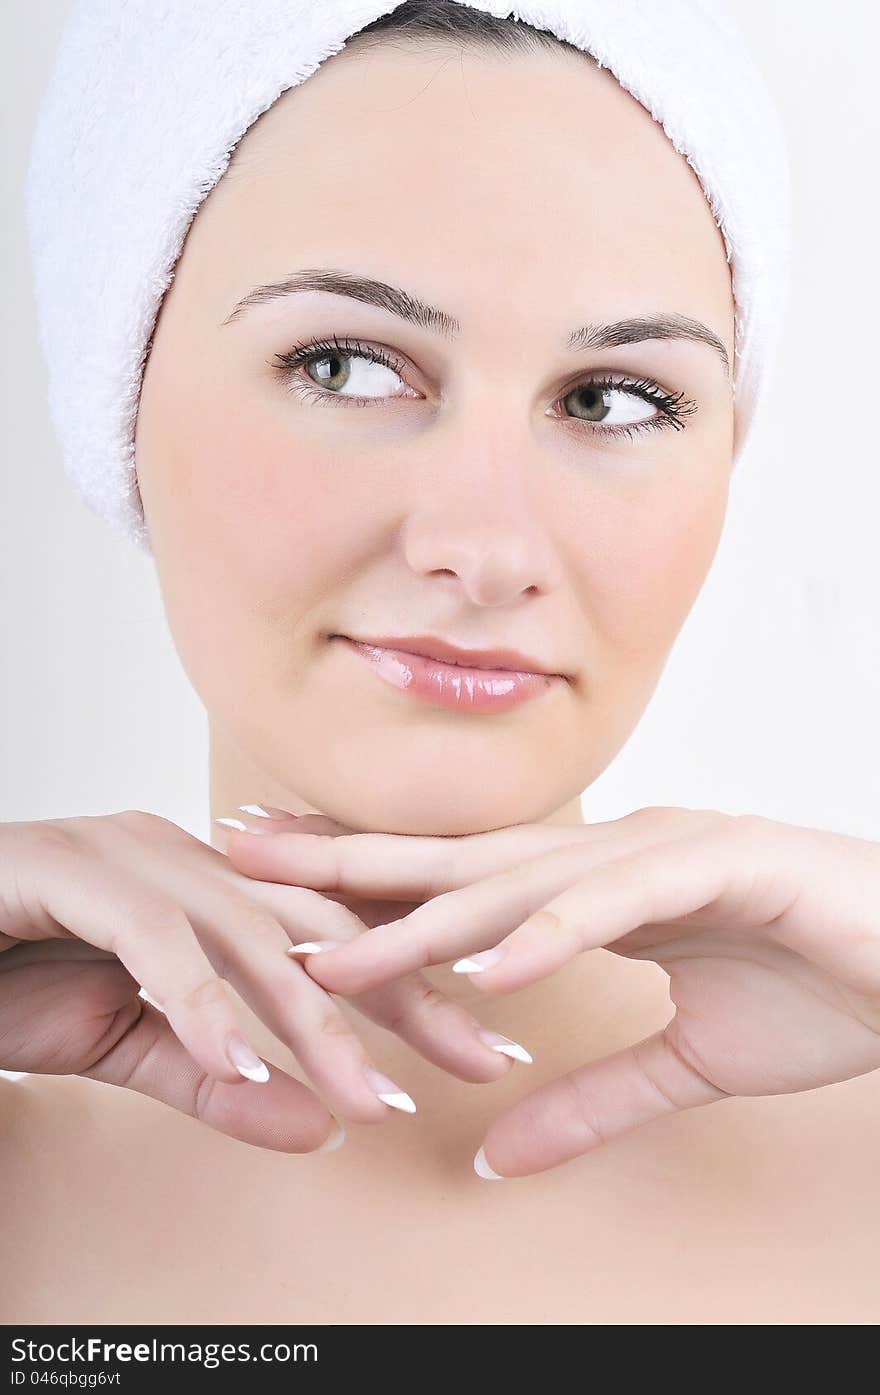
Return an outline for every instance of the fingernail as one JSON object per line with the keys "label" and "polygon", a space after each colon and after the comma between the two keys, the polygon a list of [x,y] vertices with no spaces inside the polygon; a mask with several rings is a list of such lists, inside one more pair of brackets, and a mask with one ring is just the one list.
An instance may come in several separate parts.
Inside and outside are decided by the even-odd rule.
{"label": "fingernail", "polygon": [[378,1098],[393,1108],[410,1113],[416,1112],[416,1106],[412,1098],[390,1079],[379,1072],[375,1068],[367,1066],[364,1071],[368,1081],[377,1094]]}
{"label": "fingernail", "polygon": [[458,973],[465,973],[469,974],[481,972],[497,963],[503,957],[503,951],[498,948],[493,948],[456,961],[452,966],[452,971]]}
{"label": "fingernail", "polygon": [[487,1162],[483,1147],[480,1147],[474,1158],[473,1164],[475,1172],[482,1178],[489,1180],[504,1180],[503,1176],[494,1171]]}
{"label": "fingernail", "polygon": [[244,831],[249,833],[263,835],[267,830],[260,828],[252,828],[245,824],[240,820],[228,818],[218,818],[213,821],[218,824],[233,828],[238,831]]}
{"label": "fingernail", "polygon": [[285,952],[289,955],[302,954],[312,954],[341,947],[340,942],[324,941],[319,942],[304,942],[292,946]]}
{"label": "fingernail", "polygon": [[258,804],[252,804],[238,807],[240,811],[249,813],[255,816],[270,819],[276,816],[269,814],[267,810]]}
{"label": "fingernail", "polygon": [[505,1054],[515,1060],[525,1063],[533,1063],[533,1057],[524,1047],[508,1038],[488,1029],[481,1028],[478,1033],[479,1037],[494,1050],[501,1054]]}
{"label": "fingernail", "polygon": [[346,1137],[346,1133],[343,1124],[338,1120],[334,1119],[334,1129],[322,1145],[313,1151],[319,1153],[334,1151],[343,1143]]}
{"label": "fingernail", "polygon": [[240,1034],[231,1034],[227,1040],[227,1054],[230,1060],[240,1074],[250,1080],[262,1083],[269,1080],[269,1071],[266,1065]]}

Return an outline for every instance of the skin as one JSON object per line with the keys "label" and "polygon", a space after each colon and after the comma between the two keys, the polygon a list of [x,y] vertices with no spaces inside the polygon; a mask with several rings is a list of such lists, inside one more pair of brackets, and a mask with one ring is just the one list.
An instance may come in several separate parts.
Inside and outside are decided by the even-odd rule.
{"label": "skin", "polygon": [[[702,320],[733,353],[733,304],[723,243],[693,172],[643,109],[607,74],[562,51],[506,58],[441,46],[433,51],[397,47],[337,55],[257,121],[194,221],[158,323],[136,424],[139,480],[173,640],[210,717],[212,816],[255,802],[390,834],[510,836],[528,859],[542,824],[583,825],[578,796],[607,766],[636,724],[711,563],[723,523],[733,442],[729,385],[708,348],[665,340],[590,354],[573,363],[559,347],[574,324],[670,310]],[[490,1187],[469,1166],[478,1143],[510,1175],[559,1160],[509,1157],[493,1123],[532,1091],[624,1049],[669,1021],[667,977],[657,965],[592,948],[507,997],[437,964],[429,978],[535,1054],[487,1083],[469,1084],[426,1061],[373,1021],[356,1020],[366,1051],[419,1104],[416,1118],[397,1113],[379,1128],[352,1127],[345,1147],[312,1159],[240,1145],[131,1090],[106,1094],[75,1078],[20,1090],[6,1203],[12,1252],[29,1257],[19,1320],[255,1322],[714,1322],[876,1320],[876,1223],[876,1092],[867,1077],[781,1099],[736,1099],[668,1115],[574,1166]],[[470,645],[515,644],[572,670],[572,685],[502,717],[470,717],[413,705],[325,642],[328,631],[419,632],[432,629]],[[266,363],[294,342],[335,333],[387,345],[412,363],[407,378],[423,397],[352,409],[306,405],[273,379]],[[602,371],[648,376],[699,404],[686,427],[613,443],[580,435],[548,414],[571,384]],[[462,321],[454,346],[366,305],[316,295],[266,306],[221,325],[252,286],[322,264],[352,269],[404,286]],[[240,1010],[249,1040],[280,1070],[297,1064],[254,1013]],[[239,836],[237,861],[257,878],[275,838]],[[457,903],[504,866],[478,856]],[[76,1283],[57,1256],[77,1256]]]}
{"label": "skin", "polygon": [[[341,52],[264,114],[240,142],[234,162],[197,213],[159,317],[143,385],[136,435],[138,478],[169,624],[181,660],[210,717],[212,815],[257,800],[298,813],[317,810],[357,831],[460,835],[523,822],[581,822],[579,795],[608,765],[638,722],[715,554],[726,507],[733,433],[730,381],[707,345],[664,339],[575,355],[562,348],[573,326],[668,310],[703,321],[733,354],[734,307],[723,241],[695,175],[647,112],[608,74],[565,50],[501,58],[488,52],[403,45]],[[571,681],[508,714],[471,715],[424,707],[385,685],[327,635],[413,634],[429,630],[469,646],[512,645],[571,675]],[[385,346],[407,362],[404,375],[364,364],[377,397],[366,407],[302,402],[269,364],[295,342],[334,334]],[[223,325],[243,295],[298,268],[333,266],[393,282],[455,315],[463,327],[455,344],[364,303],[316,292],[258,306]],[[643,376],[697,404],[685,426],[614,441],[599,436],[561,400],[591,374]],[[657,409],[628,394],[616,394],[614,422],[628,405],[651,417]]]}

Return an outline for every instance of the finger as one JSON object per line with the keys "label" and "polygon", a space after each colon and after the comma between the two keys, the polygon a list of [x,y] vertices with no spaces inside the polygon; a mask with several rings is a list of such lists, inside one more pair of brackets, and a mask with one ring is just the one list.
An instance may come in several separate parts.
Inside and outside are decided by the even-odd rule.
{"label": "finger", "polygon": [[378,1024],[393,1032],[427,1060],[461,1079],[475,1083],[482,1083],[498,1079],[511,1069],[515,1060],[529,1065],[533,1057],[526,1046],[482,1025],[464,1006],[449,998],[420,975],[410,975],[349,1000],[356,1009]]}
{"label": "finger", "polygon": [[[525,1045],[482,1025],[467,1009],[440,991],[420,974],[409,974],[349,999],[361,1014],[399,1037],[427,1060],[463,1080],[480,1083],[497,1079],[511,1070],[514,1061],[530,1064],[533,1058]],[[325,900],[327,893],[255,880],[247,883],[249,895],[257,897],[275,913],[292,941],[327,941],[347,945],[364,932],[365,924],[347,907]],[[295,821],[301,824],[349,831],[322,815],[302,815]],[[261,806],[276,824],[292,820],[282,810]],[[240,806],[250,822],[265,817],[254,813],[255,806]],[[379,903],[362,898],[370,910]],[[309,1071],[310,1078],[317,1084],[317,1075]],[[337,1112],[343,1112],[331,1098]]]}
{"label": "finger", "polygon": [[[370,1059],[357,1034],[326,989],[309,976],[300,957],[289,953],[291,946],[316,930],[336,943],[351,943],[364,932],[364,924],[351,910],[309,889],[280,888],[299,895],[274,898],[275,911],[258,904],[219,883],[217,887],[202,880],[184,888],[194,927],[217,969],[279,1038],[289,1045],[321,1096],[340,1118],[357,1122],[379,1122],[388,1116],[389,1107],[379,1096],[374,1082],[377,1065]],[[368,1017],[399,1036],[431,1062],[464,1079],[478,1083],[497,1079],[511,1068],[512,1061],[483,1038],[479,1021],[419,976],[405,976],[365,996],[354,1005]],[[380,1092],[407,1095],[399,1086],[390,1092],[385,1083]]]}
{"label": "finger", "polygon": [[[239,912],[239,939],[224,946],[224,976],[273,1033],[290,1047],[309,1079],[333,1111],[342,1119],[363,1123],[380,1123],[389,1116],[390,1108],[381,1096],[391,1093],[409,1099],[400,1086],[391,1087],[365,1049],[359,1037],[331,995],[307,975],[301,963],[287,953],[291,939],[277,920],[251,905]],[[223,931],[229,911],[218,908],[213,922],[215,930]],[[416,1108],[410,1101],[409,1112]]]}
{"label": "finger", "polygon": [[296,814],[268,805],[251,804],[239,807],[234,818],[218,818],[213,821],[227,828],[238,829],[244,828],[255,832],[274,833],[281,831],[311,833],[329,836],[337,836],[353,833],[351,828],[321,814]]}
{"label": "finger", "polygon": [[[608,823],[581,826],[523,825],[472,835],[440,837],[370,833],[329,836],[312,830],[303,819],[294,827],[258,819],[242,820],[244,828],[228,830],[228,857],[241,872],[256,879],[293,882],[321,891],[422,902],[507,868],[513,862],[569,846],[603,844],[616,834],[644,836],[648,821],[642,811]],[[251,837],[251,833],[260,833],[271,827],[272,838]]]}
{"label": "finger", "polygon": [[[371,1123],[386,1113],[371,1094],[364,1095],[363,1070],[372,1066],[357,1036],[325,989],[307,974],[302,957],[289,951],[306,931],[290,914],[278,914],[287,960],[298,971],[295,991],[276,965],[280,940],[276,927],[261,927],[262,913],[243,905],[235,914],[225,938],[239,945],[243,959],[222,972],[278,1036],[290,1043],[311,1080],[339,1116]],[[462,1079],[478,1083],[497,1079],[509,1070],[514,1059],[527,1061],[531,1055],[521,1045],[488,1030],[465,1008],[417,974],[404,975],[350,1000],[359,1012],[402,1039],[427,1060]],[[350,944],[364,933],[363,923],[347,908],[333,904],[332,942]],[[258,972],[253,948],[266,935],[268,942],[265,970]],[[218,903],[209,924],[221,929],[229,908]],[[507,1049],[519,1046],[521,1051],[510,1054]]]}
{"label": "finger", "polygon": [[[359,934],[364,924],[347,908],[309,889],[250,882],[233,869],[225,856],[192,838],[198,856],[186,856],[187,844],[177,858],[161,858],[153,844],[143,844],[138,829],[121,826],[114,834],[138,840],[137,853],[145,873],[185,905],[191,925],[215,972],[235,989],[280,1040],[291,1048],[313,1084],[340,1117],[359,1122],[380,1122],[390,1116],[386,1096],[394,1096],[395,1106],[412,1113],[415,1107],[407,1094],[382,1074],[369,1058],[353,1028],[328,993],[304,972],[301,964],[286,955],[292,940],[316,932],[339,939]],[[206,877],[204,856],[217,863]],[[174,829],[176,850],[179,830]]]}
{"label": "finger", "polygon": [[311,1090],[273,1065],[268,1083],[257,1085],[229,1085],[207,1073],[189,1054],[163,1014],[137,997],[109,1029],[114,1041],[91,1066],[79,1073],[85,1077],[127,1088],[152,1097],[224,1134],[255,1146],[291,1153],[316,1151],[339,1140],[336,1120]]}
{"label": "finger", "polygon": [[660,844],[617,859],[597,868],[532,912],[518,927],[492,947],[474,956],[469,954],[459,971],[473,973],[480,987],[493,992],[509,993],[545,977],[583,951],[612,945],[639,928],[677,922],[700,911],[707,912],[727,891],[733,878],[743,873],[729,842],[712,833],[683,843]]}
{"label": "finger", "polygon": [[729,1097],[683,1057],[674,1042],[674,1022],[633,1046],[579,1068],[528,1095],[494,1121],[473,1163],[482,1177],[512,1178],[541,1172],[588,1153],[615,1138],[663,1116],[701,1106]]}
{"label": "finger", "polygon": [[[493,950],[521,924],[535,918],[554,896],[584,879],[586,871],[590,888],[602,874],[602,866],[616,866],[626,859],[608,860],[608,847],[584,845],[557,849],[538,858],[522,862],[464,888],[439,895],[398,920],[370,928],[351,943],[308,956],[308,973],[330,991],[347,994],[361,992],[391,978],[432,965]],[[497,968],[486,983],[481,973],[479,987],[498,986],[501,991],[509,991],[510,979]],[[678,836],[654,847],[674,849],[685,837],[679,830]],[[539,927],[545,931],[548,923],[545,919]],[[521,982],[530,981],[525,970]]]}
{"label": "finger", "polygon": [[[320,939],[343,944],[357,939],[366,925],[349,907],[311,889],[246,879],[217,853],[217,896],[199,861],[180,861],[174,865],[172,887],[190,911],[203,944],[218,943],[211,960],[279,1038],[290,1045],[309,1078],[339,1117],[373,1123],[387,1116],[387,1105],[377,1101],[374,1086],[365,1084],[364,1070],[372,1067],[356,1033],[323,988],[306,973],[298,955],[296,965],[300,977],[294,1001],[289,975],[278,969],[279,924],[286,935],[283,950],[306,940]],[[497,1079],[511,1068],[512,1060],[529,1061],[529,1052],[519,1044],[483,1028],[476,1018],[419,976],[404,976],[356,1002],[357,1010],[406,1041],[426,1059],[464,1080],[482,1082]],[[251,950],[267,940],[265,970],[257,974]],[[304,820],[332,823],[321,816],[308,816]]]}
{"label": "finger", "polygon": [[206,1071],[219,1080],[240,1085],[244,1077],[263,1082],[268,1079],[268,1070],[244,1038],[227,984],[216,974],[182,909],[173,900],[136,876],[96,857],[87,846],[65,832],[54,830],[47,836],[23,838],[15,854],[21,904],[32,903],[42,918],[50,917],[57,930],[114,953],[135,980],[158,1002],[184,1047]]}
{"label": "finger", "polygon": [[360,1123],[378,1123],[389,1117],[388,1094],[400,1096],[408,1113],[415,1108],[404,1090],[390,1084],[370,1058],[358,1036],[332,997],[304,971],[301,961],[288,953],[293,939],[298,939],[317,920],[336,938],[357,936],[364,926],[350,910],[307,889],[288,899],[287,914],[280,916],[221,882],[195,876],[183,887],[184,872],[177,871],[177,885],[185,893],[188,912],[195,931],[215,970],[228,982],[278,1038],[290,1047],[314,1086],[338,1117]]}

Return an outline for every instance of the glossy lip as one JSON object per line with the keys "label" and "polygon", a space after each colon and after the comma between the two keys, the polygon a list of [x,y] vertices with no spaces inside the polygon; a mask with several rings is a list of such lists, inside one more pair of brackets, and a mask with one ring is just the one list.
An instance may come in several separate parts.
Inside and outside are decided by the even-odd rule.
{"label": "glossy lip", "polygon": [[[504,713],[554,689],[567,680],[564,675],[519,669],[478,667],[474,664],[453,663],[446,659],[336,634],[329,637],[344,641],[344,646],[368,665],[379,679],[419,702],[461,713]],[[418,643],[426,648],[428,641],[407,639],[406,643]],[[478,653],[453,649],[457,656]],[[510,650],[493,652],[509,659]],[[479,651],[480,658],[485,662],[486,651]],[[451,647],[445,641],[441,643],[448,651]],[[430,640],[431,645],[439,647],[436,640]]]}
{"label": "glossy lip", "polygon": [[474,669],[509,670],[523,674],[541,675],[564,678],[568,676],[546,668],[536,659],[510,648],[478,649],[463,649],[439,637],[428,635],[396,637],[392,636],[374,637],[350,636],[332,636],[346,638],[355,643],[438,660],[442,663]]}

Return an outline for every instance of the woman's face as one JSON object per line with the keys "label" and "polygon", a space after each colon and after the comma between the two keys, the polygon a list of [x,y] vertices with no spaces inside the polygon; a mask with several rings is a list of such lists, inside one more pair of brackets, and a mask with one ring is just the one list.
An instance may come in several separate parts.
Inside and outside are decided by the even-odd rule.
{"label": "woman's face", "polygon": [[[481,49],[402,47],[342,51],[272,106],[243,137],[233,163],[198,211],[159,317],[144,380],[135,441],[140,490],[172,636],[186,671],[209,712],[212,734],[265,780],[249,797],[280,789],[356,829],[453,834],[542,819],[581,793],[604,770],[636,726],[707,573],[724,523],[733,438],[731,388],[720,345],[733,363],[734,304],[723,242],[695,174],[644,108],[609,73],[566,51],[499,57]],[[506,710],[443,706],[386,682],[347,640],[428,635],[466,649],[515,648],[560,677]],[[230,315],[255,288],[319,269],[396,286],[444,315],[403,317],[392,306],[319,290],[260,299]],[[699,323],[721,342],[667,336],[592,348],[578,328],[662,315]],[[283,370],[278,355],[329,337],[345,343],[302,364]],[[371,360],[362,350],[382,351],[394,366]]]}

